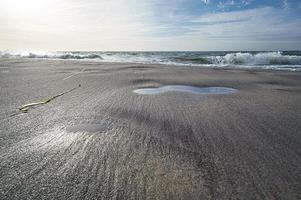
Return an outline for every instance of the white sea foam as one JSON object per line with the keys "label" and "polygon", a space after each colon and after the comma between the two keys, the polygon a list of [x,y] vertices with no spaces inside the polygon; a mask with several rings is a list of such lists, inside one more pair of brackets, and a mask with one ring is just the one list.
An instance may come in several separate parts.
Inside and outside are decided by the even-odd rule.
{"label": "white sea foam", "polygon": [[231,53],[227,54],[224,56],[217,56],[209,57],[209,60],[213,61],[212,62],[212,64],[223,64],[244,65],[301,65],[301,56],[284,55],[283,56],[281,52],[267,52],[263,53],[259,53],[255,54],[247,53]]}
{"label": "white sea foam", "polygon": [[44,59],[91,60],[98,62],[120,62],[133,63],[156,64],[170,64],[194,66],[213,67],[229,67],[252,68],[256,68],[288,70],[301,71],[301,51],[293,52],[216,52],[29,52],[7,51],[0,51],[0,58],[17,58],[40,59]]}
{"label": "white sea foam", "polygon": [[44,52],[38,51],[34,52],[22,51],[21,52],[17,51],[0,51],[0,58],[33,58],[52,59],[102,59],[102,57],[100,55],[91,53],[71,52]]}

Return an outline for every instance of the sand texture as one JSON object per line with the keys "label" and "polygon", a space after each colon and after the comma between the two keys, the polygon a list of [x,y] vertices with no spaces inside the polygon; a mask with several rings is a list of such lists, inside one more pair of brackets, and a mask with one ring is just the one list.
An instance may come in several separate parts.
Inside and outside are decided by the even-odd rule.
{"label": "sand texture", "polygon": [[[209,69],[196,67],[129,64],[98,63],[94,62],[0,59],[0,199],[186,199],[301,199],[301,72],[225,69]],[[146,87],[159,87],[165,85],[188,85],[200,87],[226,87],[238,89],[234,94],[202,95],[179,92],[170,92],[154,95],[138,95],[133,90]],[[19,110],[22,106],[37,102],[43,102],[49,98],[49,102],[28,107],[26,113]],[[54,99],[58,94],[64,94]]]}

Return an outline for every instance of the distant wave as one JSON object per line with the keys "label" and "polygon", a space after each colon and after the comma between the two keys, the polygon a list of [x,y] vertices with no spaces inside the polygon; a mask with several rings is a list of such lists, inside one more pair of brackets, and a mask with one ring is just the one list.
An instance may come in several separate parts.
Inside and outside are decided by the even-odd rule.
{"label": "distant wave", "polygon": [[100,55],[96,54],[71,52],[22,52],[4,51],[0,52],[0,57],[3,58],[31,58],[50,59],[102,59],[102,57]]}
{"label": "distant wave", "polygon": [[5,51],[0,51],[0,58],[17,58],[40,59],[53,59],[76,60],[92,60],[98,62],[118,62],[133,63],[156,64],[188,65],[196,66],[217,67],[233,67],[254,68],[277,69],[283,69],[288,70],[301,71],[301,51],[277,52],[27,52]]}

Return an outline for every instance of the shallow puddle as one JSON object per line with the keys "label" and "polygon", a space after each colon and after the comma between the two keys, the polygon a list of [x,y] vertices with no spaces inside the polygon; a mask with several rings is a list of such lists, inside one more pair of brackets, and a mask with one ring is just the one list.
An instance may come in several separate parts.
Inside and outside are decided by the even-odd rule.
{"label": "shallow puddle", "polygon": [[134,93],[145,95],[160,94],[160,93],[171,92],[186,92],[196,94],[229,94],[237,92],[238,90],[233,88],[221,87],[198,87],[183,85],[167,85],[157,88],[143,88],[134,90]]}

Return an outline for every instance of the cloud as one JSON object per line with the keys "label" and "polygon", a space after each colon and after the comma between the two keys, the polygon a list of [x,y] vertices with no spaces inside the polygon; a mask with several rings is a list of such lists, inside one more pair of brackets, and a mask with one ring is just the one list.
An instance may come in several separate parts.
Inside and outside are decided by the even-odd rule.
{"label": "cloud", "polygon": [[223,11],[227,8],[231,8],[235,7],[236,8],[240,8],[250,5],[253,0],[225,0],[221,1],[219,1],[217,5],[218,8]]}
{"label": "cloud", "polygon": [[210,3],[210,0],[201,0],[203,3],[208,4]]}
{"label": "cloud", "polygon": [[249,5],[250,4],[252,0],[240,0],[241,4],[245,5]]}
{"label": "cloud", "polygon": [[[292,12],[288,12],[281,8],[257,6],[253,9],[245,9],[253,0],[224,0],[224,5],[232,9],[217,9],[217,1],[201,0],[147,0],[143,1],[133,0],[92,0],[88,1],[82,0],[42,0],[38,1],[30,0],[23,2],[23,0],[0,0],[0,49],[12,48],[16,49],[77,50],[225,50],[229,50],[275,48],[279,48],[301,46],[301,19]],[[22,6],[17,7],[11,2],[22,2],[26,9]],[[27,2],[35,2],[34,7],[29,6]],[[7,2],[11,7],[3,6],[2,2]]]}
{"label": "cloud", "polygon": [[[204,36],[204,37],[220,39],[228,39],[265,40],[288,40],[293,38],[297,38],[301,39],[300,32],[301,34],[301,20],[295,19],[297,20],[286,21],[287,17],[285,13],[280,10],[274,8],[268,7],[260,8],[241,11],[224,12],[220,13],[205,14],[194,20],[195,23],[193,27],[194,27],[190,34],[196,34]],[[290,30],[294,30],[293,32]]]}
{"label": "cloud", "polygon": [[190,45],[190,49],[195,50],[243,50],[270,50],[293,49],[298,49],[301,44],[301,19],[292,17],[291,14],[283,10],[272,7],[261,7],[257,8],[235,11],[206,13],[178,19],[182,24],[166,24],[164,30],[168,33],[167,37],[163,37],[160,34],[156,36],[162,43],[166,44],[165,47],[174,47],[171,41],[173,41],[178,44],[181,40],[182,48]]}
{"label": "cloud", "polygon": [[232,6],[236,4],[234,0],[229,0],[225,2],[221,1],[220,1],[217,6],[220,10],[224,10],[227,6],[228,7]]}
{"label": "cloud", "polygon": [[289,9],[290,8],[290,4],[289,4],[288,0],[283,0],[283,8],[285,9]]}

